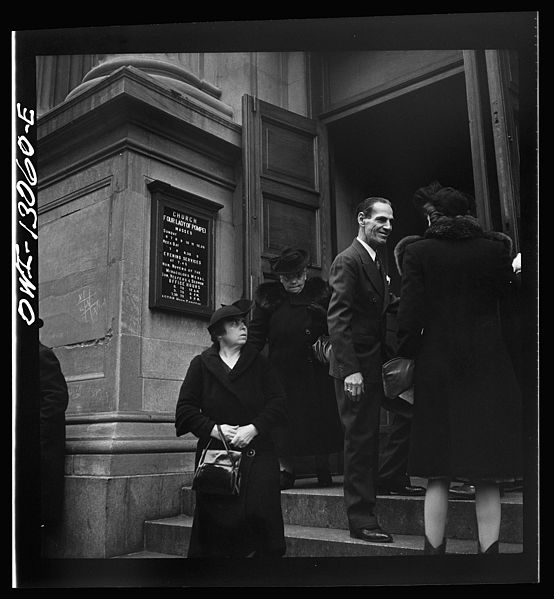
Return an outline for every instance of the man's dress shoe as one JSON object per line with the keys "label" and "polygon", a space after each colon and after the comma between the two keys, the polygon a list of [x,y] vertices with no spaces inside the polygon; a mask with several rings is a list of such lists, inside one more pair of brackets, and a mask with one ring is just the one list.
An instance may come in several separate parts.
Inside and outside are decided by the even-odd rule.
{"label": "man's dress shoe", "polygon": [[425,487],[410,485],[402,485],[388,488],[379,488],[377,492],[378,495],[407,496],[421,496],[425,495],[426,491]]}
{"label": "man's dress shoe", "polygon": [[362,528],[349,531],[352,538],[360,539],[369,542],[388,543],[393,542],[392,536],[381,529],[381,528],[378,527],[374,528]]}

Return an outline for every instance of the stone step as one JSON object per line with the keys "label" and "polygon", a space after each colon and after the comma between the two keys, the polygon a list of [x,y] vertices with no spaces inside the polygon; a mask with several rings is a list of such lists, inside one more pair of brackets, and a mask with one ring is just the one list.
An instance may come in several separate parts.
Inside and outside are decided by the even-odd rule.
{"label": "stone step", "polygon": [[[334,477],[334,486],[323,488],[317,487],[315,479],[301,479],[296,483],[294,488],[282,491],[281,500],[284,520],[285,524],[313,527],[317,528],[348,529],[348,524],[345,512],[341,477]],[[376,511],[381,527],[392,534],[407,535],[423,535],[423,497],[378,496]],[[447,538],[466,540],[473,540],[477,538],[477,530],[475,514],[475,502],[456,499],[449,502],[449,514],[446,533]],[[508,543],[523,543],[523,507],[521,493],[507,493],[502,499],[502,515],[500,541]],[[185,486],[182,490],[182,513],[191,516],[194,512],[195,493],[189,488]]]}
{"label": "stone step", "polygon": [[[423,537],[418,535],[394,535],[394,543],[369,543],[351,538],[348,530],[295,525],[288,524],[284,526],[287,548],[286,557],[340,557],[406,555],[423,554]],[[145,522],[145,548],[141,555],[133,554],[119,557],[135,557],[186,556],[192,527],[192,517],[187,515],[180,516]],[[472,540],[449,539],[447,543],[447,553],[458,554],[476,554],[476,542]],[[523,545],[515,543],[500,543],[500,553],[520,553]]]}
{"label": "stone step", "polygon": [[162,559],[175,558],[180,558],[184,556],[178,555],[161,553],[143,550],[143,551],[134,552],[132,553],[115,556],[114,555],[113,559],[130,558],[147,559],[156,558]]}

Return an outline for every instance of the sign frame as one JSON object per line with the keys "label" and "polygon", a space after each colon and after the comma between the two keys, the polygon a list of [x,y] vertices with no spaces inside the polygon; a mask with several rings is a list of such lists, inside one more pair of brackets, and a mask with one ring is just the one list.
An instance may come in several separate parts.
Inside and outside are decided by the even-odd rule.
{"label": "sign frame", "polygon": [[[175,187],[159,180],[146,183],[151,195],[149,299],[149,308],[153,310],[161,310],[191,315],[208,320],[215,308],[215,223],[218,211],[223,208],[221,204]],[[164,208],[172,208],[191,217],[207,220],[207,263],[205,267],[207,291],[207,301],[200,305],[195,303],[167,298],[162,296],[162,280],[164,269],[162,262],[164,253],[163,244],[164,231],[163,224]]]}

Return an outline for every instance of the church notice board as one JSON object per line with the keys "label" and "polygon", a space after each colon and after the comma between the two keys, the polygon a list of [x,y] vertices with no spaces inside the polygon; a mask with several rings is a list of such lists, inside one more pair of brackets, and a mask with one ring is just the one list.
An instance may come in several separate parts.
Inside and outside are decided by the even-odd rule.
{"label": "church notice board", "polygon": [[223,206],[210,200],[191,194],[160,181],[153,181],[148,184],[152,199],[151,218],[150,272],[149,289],[149,308],[174,311],[207,318],[213,313],[215,301],[215,246],[214,223],[218,212]]}

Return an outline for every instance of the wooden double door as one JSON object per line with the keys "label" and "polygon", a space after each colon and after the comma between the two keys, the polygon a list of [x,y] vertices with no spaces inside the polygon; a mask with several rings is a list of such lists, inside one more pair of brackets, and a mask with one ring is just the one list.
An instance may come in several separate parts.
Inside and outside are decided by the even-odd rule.
{"label": "wooden double door", "polygon": [[310,254],[309,276],[317,275],[326,278],[333,257],[331,243],[332,222],[329,192],[329,171],[326,129],[318,120],[304,117],[245,94],[243,98],[243,206],[246,231],[243,239],[246,246],[244,266],[247,290],[249,297],[262,281],[272,276],[269,260],[278,255],[285,247],[296,247],[306,250]]}
{"label": "wooden double door", "polygon": [[487,50],[483,51],[464,51],[448,70],[404,89],[392,89],[358,109],[346,107],[343,115],[322,111],[317,118],[307,118],[248,95],[243,96],[243,207],[245,228],[245,292],[250,296],[258,284],[271,275],[269,260],[286,247],[295,246],[308,250],[311,258],[310,274],[326,278],[334,255],[348,244],[356,232],[352,211],[358,201],[369,195],[381,195],[391,199],[397,217],[390,246],[403,236],[422,232],[409,206],[411,195],[416,188],[438,178],[442,184],[457,186],[475,196],[475,214],[486,229],[504,232],[511,236],[517,252],[520,244],[520,189],[519,80],[517,55],[507,51]]}

